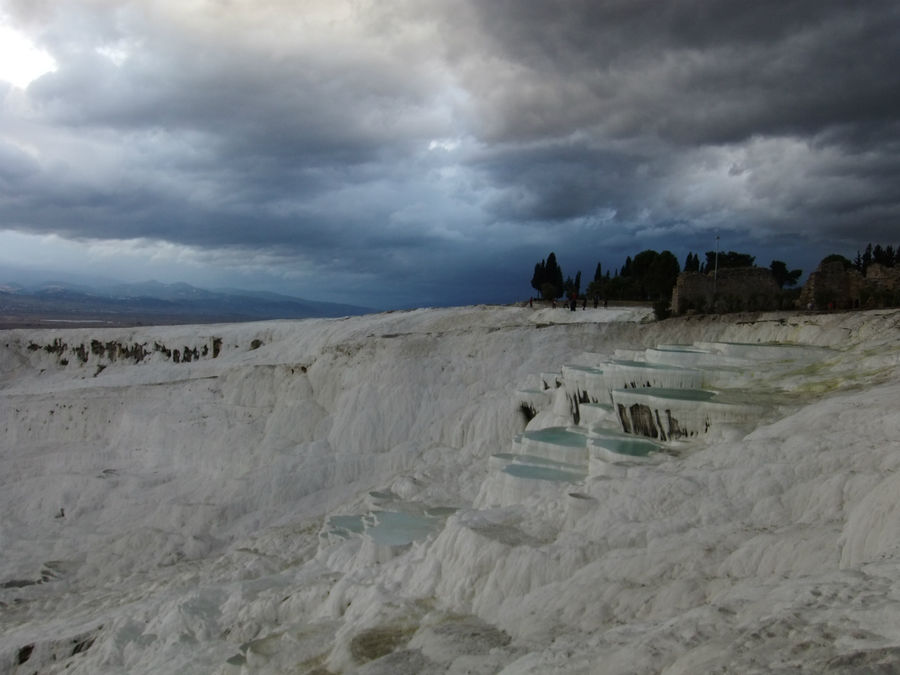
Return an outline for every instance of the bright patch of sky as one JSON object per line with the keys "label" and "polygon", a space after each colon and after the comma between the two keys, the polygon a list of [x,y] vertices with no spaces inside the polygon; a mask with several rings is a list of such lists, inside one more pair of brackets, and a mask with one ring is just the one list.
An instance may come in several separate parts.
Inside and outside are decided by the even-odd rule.
{"label": "bright patch of sky", "polygon": [[450,152],[456,149],[460,146],[460,141],[456,139],[434,139],[429,142],[428,149],[431,150],[435,150],[439,149]]}
{"label": "bright patch of sky", "polygon": [[115,66],[121,66],[129,57],[130,51],[125,45],[119,44],[113,44],[95,48],[96,52],[110,60]]}
{"label": "bright patch of sky", "polygon": [[57,65],[53,57],[35,45],[28,37],[6,24],[0,18],[0,81],[5,81],[20,89],[24,89],[33,81],[42,75],[56,70]]}
{"label": "bright patch of sky", "polygon": [[178,246],[169,243],[135,240],[72,240],[54,234],[40,235],[0,230],[0,267],[14,268],[31,264],[59,274],[69,274],[90,271],[95,274],[115,277],[127,281],[143,281],[151,278],[165,281],[178,280],[189,280],[195,283],[209,283],[212,277],[190,247]]}

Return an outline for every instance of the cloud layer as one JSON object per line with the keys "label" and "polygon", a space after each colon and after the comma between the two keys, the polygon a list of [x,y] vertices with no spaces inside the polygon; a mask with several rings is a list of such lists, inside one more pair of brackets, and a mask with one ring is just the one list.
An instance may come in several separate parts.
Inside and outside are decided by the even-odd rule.
{"label": "cloud layer", "polygon": [[431,0],[293,2],[272,0],[218,2],[34,1],[0,2],[0,14],[54,57],[58,67],[23,90],[0,86],[0,229],[135,250],[135,241],[157,250],[180,248],[207,270],[286,291],[380,306],[510,300],[527,296],[532,264],[554,249],[566,271],[591,273],[598,260],[611,268],[641,248],[672,249],[681,260],[689,250],[708,250],[717,232],[726,246],[808,268],[831,251],[850,254],[869,240],[895,244],[900,232],[900,68],[900,10],[896,3],[685,1],[663,5],[647,0],[588,2]]}

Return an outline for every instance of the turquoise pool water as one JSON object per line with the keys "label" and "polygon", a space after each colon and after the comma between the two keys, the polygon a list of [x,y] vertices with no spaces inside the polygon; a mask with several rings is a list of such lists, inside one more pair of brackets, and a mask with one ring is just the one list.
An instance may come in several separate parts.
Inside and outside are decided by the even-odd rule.
{"label": "turquoise pool water", "polygon": [[563,482],[577,482],[585,478],[586,472],[576,472],[548,466],[542,466],[513,463],[506,466],[503,471],[508,474],[520,478],[526,478],[550,481]]}
{"label": "turquoise pool water", "polygon": [[594,444],[614,453],[636,457],[646,457],[650,454],[659,450],[659,446],[651,442],[636,438],[605,438],[596,440]]}
{"label": "turquoise pool water", "polygon": [[584,447],[586,444],[586,438],[584,434],[561,427],[552,427],[534,431],[525,431],[524,438],[535,441],[569,447]]}
{"label": "turquoise pool water", "polygon": [[702,402],[712,400],[718,393],[709,390],[693,389],[655,388],[651,387],[638,390],[634,389],[617,389],[614,393],[637,394],[666,399]]}
{"label": "turquoise pool water", "polygon": [[682,367],[674,365],[669,365],[660,363],[628,360],[614,360],[610,362],[619,366],[623,366],[631,368],[655,370],[669,370],[680,371],[689,370]]}
{"label": "turquoise pool water", "polygon": [[582,467],[578,465],[554,460],[538,456],[533,455],[510,453],[498,453],[491,456],[510,463],[558,468],[563,470],[577,472],[581,471]]}
{"label": "turquoise pool water", "polygon": [[711,353],[710,351],[691,345],[663,344],[665,345],[660,345],[655,348],[656,351],[675,352],[705,354]]}
{"label": "turquoise pool water", "polygon": [[579,365],[566,365],[566,368],[577,371],[585,372],[593,374],[603,374],[604,371],[600,368],[596,367]]}
{"label": "turquoise pool water", "polygon": [[341,515],[339,516],[333,516],[328,519],[328,523],[331,533],[347,538],[353,534],[361,534],[365,528],[362,515]]}
{"label": "turquoise pool water", "polygon": [[368,534],[376,544],[392,546],[402,546],[424,538],[438,529],[449,515],[457,510],[452,507],[426,507],[421,514],[401,511],[375,511],[362,515],[347,515],[333,516],[328,519],[329,534],[347,538],[356,535]]}
{"label": "turquoise pool water", "polygon": [[377,544],[393,546],[402,546],[426,537],[442,522],[442,518],[437,518],[402,512],[380,511],[374,513],[376,524],[365,531]]}

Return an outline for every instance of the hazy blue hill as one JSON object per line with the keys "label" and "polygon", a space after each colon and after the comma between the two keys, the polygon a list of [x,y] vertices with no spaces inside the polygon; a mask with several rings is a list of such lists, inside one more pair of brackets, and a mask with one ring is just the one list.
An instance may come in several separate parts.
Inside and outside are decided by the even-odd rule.
{"label": "hazy blue hill", "polygon": [[368,314],[376,311],[371,308],[338,303],[332,303],[305,299],[264,291],[250,291],[230,288],[218,289],[223,294],[235,298],[251,299],[255,302],[260,300],[280,305],[284,304],[292,306],[302,306],[310,311],[317,312],[319,316],[339,316]]}
{"label": "hazy blue hill", "polygon": [[167,284],[154,280],[145,282],[124,284],[118,284],[110,287],[106,292],[110,295],[119,297],[138,298],[155,298],[174,301],[183,300],[194,300],[213,299],[219,297],[221,294],[180,282],[171,284]]}
{"label": "hazy blue hill", "polygon": [[371,313],[371,309],[343,304],[320,302],[268,292],[258,292],[235,289],[208,290],[181,283],[168,284],[157,281],[138,283],[119,283],[96,287],[66,282],[50,281],[25,285],[14,282],[0,283],[0,313],[6,325],[62,321],[103,321],[113,323],[183,323],[333,317]]}

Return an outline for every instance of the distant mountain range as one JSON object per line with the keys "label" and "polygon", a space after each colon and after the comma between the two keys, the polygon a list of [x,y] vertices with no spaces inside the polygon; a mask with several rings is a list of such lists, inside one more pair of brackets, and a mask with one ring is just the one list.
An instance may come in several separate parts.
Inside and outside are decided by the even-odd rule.
{"label": "distant mountain range", "polygon": [[66,282],[48,281],[36,284],[0,283],[0,327],[53,325],[60,323],[93,325],[100,324],[117,325],[234,322],[273,319],[292,319],[357,315],[373,312],[369,308],[333,303],[320,302],[268,292],[257,292],[235,289],[208,290],[181,283],[167,284],[155,281],[129,284],[119,283],[101,287]]}

